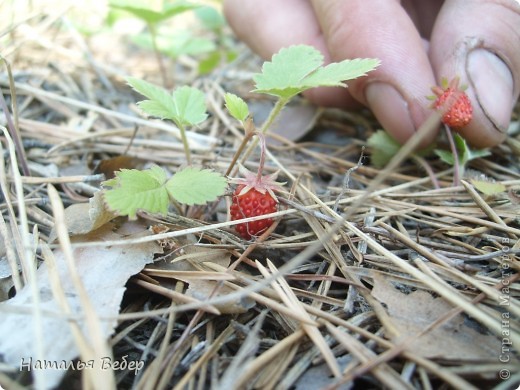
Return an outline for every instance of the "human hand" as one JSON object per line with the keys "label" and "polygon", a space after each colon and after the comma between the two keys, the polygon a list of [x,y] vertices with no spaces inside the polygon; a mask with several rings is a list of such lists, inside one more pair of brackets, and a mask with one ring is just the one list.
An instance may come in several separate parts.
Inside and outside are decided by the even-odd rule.
{"label": "human hand", "polygon": [[412,135],[431,113],[430,103],[425,96],[432,95],[431,86],[439,85],[443,76],[449,79],[459,76],[474,107],[473,119],[460,133],[475,147],[495,146],[505,139],[513,107],[520,93],[520,3],[516,0],[404,0],[400,1],[384,0],[363,1],[359,0],[225,0],[224,9],[228,21],[239,37],[261,56],[268,59],[281,48],[295,44],[307,44],[316,47],[324,54],[326,63],[351,58],[379,58],[382,65],[367,76],[348,83],[349,89],[331,88],[319,88],[307,92],[306,96],[316,104],[346,108],[369,106],[383,127],[402,144]]}

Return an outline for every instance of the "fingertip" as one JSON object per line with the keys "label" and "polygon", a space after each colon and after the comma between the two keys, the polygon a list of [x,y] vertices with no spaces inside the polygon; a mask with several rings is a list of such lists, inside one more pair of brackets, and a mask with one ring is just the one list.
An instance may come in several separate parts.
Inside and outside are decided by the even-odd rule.
{"label": "fingertip", "polygon": [[445,3],[435,24],[430,45],[430,56],[434,70],[439,81],[444,77],[450,79],[460,75],[461,83],[468,86],[466,92],[473,104],[473,117],[470,123],[458,132],[474,147],[490,147],[499,144],[505,140],[513,108],[520,92],[520,49],[519,43],[520,8],[506,2],[496,1],[467,2],[460,0],[453,0]]}
{"label": "fingertip", "polygon": [[[414,135],[417,130],[425,121],[429,113],[423,102],[413,100],[408,102],[403,96],[399,89],[390,84],[381,82],[374,82],[367,85],[365,92],[365,97],[369,105],[382,126],[395,140],[401,144],[405,143]],[[437,132],[429,134],[421,143],[419,147],[423,148],[431,144],[435,138]]]}

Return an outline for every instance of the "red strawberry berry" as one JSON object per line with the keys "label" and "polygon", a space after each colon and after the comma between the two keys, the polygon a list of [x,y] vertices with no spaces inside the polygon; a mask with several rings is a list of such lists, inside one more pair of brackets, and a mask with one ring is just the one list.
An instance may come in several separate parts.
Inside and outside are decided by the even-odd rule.
{"label": "red strawberry berry", "polygon": [[443,81],[443,88],[436,86],[431,89],[436,94],[436,99],[431,107],[440,110],[445,113],[442,118],[442,122],[455,130],[460,129],[467,125],[471,120],[473,111],[470,99],[467,95],[459,86],[459,78],[456,77],[448,83]]}
{"label": "red strawberry berry", "polygon": [[[237,178],[229,180],[238,185],[234,192],[230,212],[231,220],[236,220],[269,214],[277,211],[278,207],[278,201],[273,191],[278,189],[282,184],[275,181],[277,173],[270,175],[260,176],[251,172],[244,167],[240,165],[239,169],[244,178]],[[243,223],[235,225],[235,229],[244,239],[249,240],[254,236],[260,235],[274,223],[272,218],[265,219]]]}
{"label": "red strawberry berry", "polygon": [[[232,204],[230,208],[231,220],[237,220],[245,218],[269,214],[277,211],[278,202],[273,198],[269,192],[262,193],[253,188],[243,194],[241,193],[247,185],[243,184],[238,186],[234,192]],[[253,236],[258,236],[273,224],[273,218],[264,219],[235,225],[235,229],[244,239],[249,240]]]}

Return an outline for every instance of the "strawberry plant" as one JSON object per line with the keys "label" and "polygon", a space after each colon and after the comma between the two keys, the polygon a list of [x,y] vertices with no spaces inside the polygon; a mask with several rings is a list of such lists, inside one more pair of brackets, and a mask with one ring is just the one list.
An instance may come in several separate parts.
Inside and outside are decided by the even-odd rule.
{"label": "strawberry plant", "polygon": [[186,126],[194,126],[204,121],[207,117],[204,93],[194,87],[185,86],[175,89],[172,94],[162,88],[140,79],[129,77],[127,80],[129,85],[135,90],[149,99],[137,103],[140,108],[146,113],[151,116],[173,121],[179,129],[187,161],[190,166],[191,163],[191,154],[186,134]]}
{"label": "strawberry plant", "polygon": [[[470,160],[490,154],[487,150],[472,150],[461,136],[457,134],[453,135],[451,130],[457,131],[468,125],[472,118],[473,109],[468,95],[464,92],[465,88],[459,85],[460,78],[456,77],[449,82],[445,79],[442,80],[441,86],[436,86],[432,87],[433,96],[428,96],[428,99],[433,101],[430,107],[440,112],[441,116],[441,120],[445,128],[446,134],[450,147],[450,151],[435,149],[434,152],[445,162],[454,167],[454,185],[458,185],[465,171],[465,167]],[[397,152],[400,148],[399,144],[383,131],[378,131],[369,138],[367,143],[372,149],[372,161],[377,167],[381,167],[387,163]],[[426,153],[432,149],[412,154],[412,158],[421,163],[431,176],[433,181],[436,182],[432,171],[421,158],[421,154]]]}
{"label": "strawberry plant", "polygon": [[[275,182],[277,174],[267,175],[262,175],[265,159],[265,146],[264,135],[268,130],[285,105],[296,95],[311,88],[325,86],[333,86],[346,87],[344,81],[359,77],[374,69],[380,62],[376,59],[360,59],[348,60],[323,66],[323,55],[315,48],[304,45],[297,45],[282,49],[272,57],[271,61],[263,64],[262,73],[254,75],[255,88],[252,92],[267,94],[277,98],[276,102],[267,119],[262,126],[260,131],[256,131],[249,116],[249,110],[247,104],[239,97],[230,93],[225,94],[226,107],[232,116],[239,121],[246,130],[246,134],[225,175],[231,174],[234,165],[249,141],[255,134],[261,142],[260,162],[257,174],[250,172],[240,164],[239,171],[244,177],[230,179],[230,182],[238,185],[233,194],[232,204],[230,208],[230,215],[232,220],[239,220],[245,218],[269,214],[277,210],[278,202],[274,192],[281,190],[281,183]],[[236,225],[237,232],[245,239],[249,239],[260,234],[269,228],[274,221],[270,218],[247,222]],[[253,143],[245,154],[244,159],[248,156],[257,143]]]}
{"label": "strawberry plant", "polygon": [[175,16],[200,7],[199,5],[185,1],[167,2],[162,4],[162,9],[155,9],[145,3],[138,4],[134,1],[126,1],[119,0],[115,1],[110,1],[109,6],[114,10],[124,11],[143,21],[146,25],[151,37],[151,43],[156,56],[164,86],[168,85],[168,79],[166,70],[159,50],[157,28],[159,24]]}
{"label": "strawberry plant", "polygon": [[119,215],[128,216],[132,219],[135,219],[137,212],[141,210],[153,213],[159,213],[163,215],[167,213],[169,204],[174,201],[188,205],[203,205],[216,199],[223,194],[227,186],[226,179],[215,171],[190,167],[181,170],[168,179],[165,171],[156,165],[147,170],[124,169],[116,173],[116,178],[103,182],[103,187],[110,188],[104,191],[104,198],[108,207]]}
{"label": "strawberry plant", "polygon": [[442,87],[436,86],[432,87],[432,92],[436,95],[429,98],[433,100],[432,108],[442,111],[442,122],[447,126],[455,130],[460,129],[468,125],[471,120],[473,111],[470,99],[464,91],[465,88],[459,88],[459,79],[457,76],[448,83],[446,78],[442,80]]}
{"label": "strawberry plant", "polygon": [[465,166],[471,159],[482,156],[487,155],[487,151],[471,151],[465,141],[458,134],[454,137],[451,130],[458,131],[470,123],[473,111],[470,99],[464,91],[466,87],[459,87],[459,78],[455,77],[449,83],[446,78],[442,80],[441,87],[437,86],[432,87],[432,91],[435,95],[428,98],[434,100],[431,107],[437,110],[441,113],[446,135],[450,146],[451,152],[436,150],[435,153],[440,156],[442,160],[454,166],[454,176],[453,181],[454,185],[458,185],[464,173]]}
{"label": "strawberry plant", "polygon": [[[284,183],[275,182],[279,172],[269,175],[262,175],[265,159],[265,139],[262,133],[255,132],[261,142],[261,150],[259,167],[257,173],[253,173],[240,164],[239,169],[244,178],[235,178],[228,180],[234,184],[238,184],[234,192],[230,212],[231,220],[240,220],[240,219],[266,215],[277,211],[278,207],[278,201],[274,191],[279,191]],[[235,225],[235,229],[244,239],[249,240],[254,236],[258,236],[270,227],[274,221],[271,217],[259,220],[247,222]]]}
{"label": "strawberry plant", "polygon": [[[225,175],[229,176],[236,162],[251,138],[256,135],[261,142],[260,162],[258,172],[254,174],[240,165],[241,178],[233,178],[228,181],[238,185],[233,194],[233,202],[230,213],[233,220],[265,215],[277,210],[278,202],[274,192],[280,190],[282,184],[276,182],[276,174],[262,175],[265,159],[265,146],[264,135],[284,106],[297,94],[311,88],[322,86],[347,86],[343,81],[361,76],[379,65],[378,59],[362,59],[348,60],[323,66],[323,57],[319,51],[309,46],[300,45],[283,49],[264,65],[261,73],[254,76],[255,88],[254,92],[268,94],[278,98],[275,106],[260,131],[255,131],[247,104],[239,97],[230,93],[225,94],[226,107],[232,116],[239,121],[246,130],[246,134]],[[102,183],[106,188],[104,198],[109,208],[120,214],[134,218],[139,210],[166,214],[170,201],[193,205],[213,201],[223,194],[227,185],[225,178],[218,173],[189,166],[169,178],[162,168],[154,166],[147,170],[120,170],[115,178]],[[204,121],[207,117],[204,95],[198,89],[187,86],[179,87],[171,93],[162,88],[131,76],[127,81],[132,88],[148,99],[137,103],[142,111],[150,116],[173,121],[179,129],[188,164],[192,164],[185,126],[194,126]],[[273,222],[271,218],[237,224],[237,232],[246,240],[263,233]]]}

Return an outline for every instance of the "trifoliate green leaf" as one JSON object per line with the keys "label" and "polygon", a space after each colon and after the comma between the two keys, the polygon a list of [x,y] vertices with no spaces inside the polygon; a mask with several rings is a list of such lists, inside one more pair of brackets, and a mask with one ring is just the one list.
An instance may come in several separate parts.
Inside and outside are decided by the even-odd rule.
{"label": "trifoliate green leaf", "polygon": [[143,210],[153,213],[167,214],[169,202],[168,192],[165,187],[166,179],[166,174],[164,170],[157,166],[152,166],[150,169],[142,171],[134,169],[124,169],[116,173],[116,178],[110,180],[103,183],[104,186],[113,188],[105,190],[104,197],[106,203],[109,208],[121,215],[128,215],[130,219],[135,219],[137,211]]}
{"label": "trifoliate green leaf", "polygon": [[241,122],[245,120],[249,114],[249,110],[247,105],[243,99],[234,94],[230,93],[225,93],[225,102],[226,107],[231,115],[236,119]]}
{"label": "trifoliate green leaf", "polygon": [[482,180],[472,179],[471,182],[475,188],[484,194],[489,196],[494,195],[505,192],[507,190],[505,185],[501,183]]}
{"label": "trifoliate green leaf", "polygon": [[378,59],[362,59],[348,60],[323,66],[323,55],[316,49],[310,46],[302,45],[297,45],[282,49],[272,57],[271,62],[265,62],[262,68],[262,73],[252,77],[256,83],[256,88],[254,92],[264,93],[288,99],[307,89],[319,86],[347,86],[343,81],[358,77],[376,68],[380,64]]}
{"label": "trifoliate green leaf", "polygon": [[383,130],[379,130],[370,136],[367,141],[368,146],[372,149],[371,154],[371,160],[375,167],[381,168],[386,165],[390,160],[400,149],[401,145]]}
{"label": "trifoliate green leaf", "polygon": [[138,106],[148,115],[158,117],[162,119],[169,119],[173,121],[177,124],[188,125],[195,125],[207,119],[205,99],[203,92],[193,87],[185,86],[176,89],[171,96],[165,89],[140,79],[129,77],[127,81],[135,90],[149,99],[138,102]]}
{"label": "trifoliate green leaf", "polygon": [[131,13],[131,14],[149,24],[156,24],[179,14],[199,7],[199,5],[190,3],[185,1],[179,1],[167,4],[165,6],[162,10],[158,11],[151,8],[142,7],[131,5],[131,2],[113,1],[109,3],[111,8],[125,11]]}
{"label": "trifoliate green leaf", "polygon": [[225,193],[227,182],[223,176],[216,172],[206,169],[201,170],[200,168],[188,167],[178,172],[166,183],[166,187],[171,197],[181,203],[189,205],[202,205],[214,200]]}
{"label": "trifoliate green leaf", "polygon": [[[456,133],[453,137],[456,149],[458,154],[459,166],[464,167],[468,162],[477,158],[484,157],[490,154],[489,150],[484,149],[482,150],[473,150],[469,147],[467,143],[463,137]],[[456,163],[453,155],[451,151],[441,150],[437,149],[434,150],[435,154],[441,158],[441,160],[452,166]]]}

